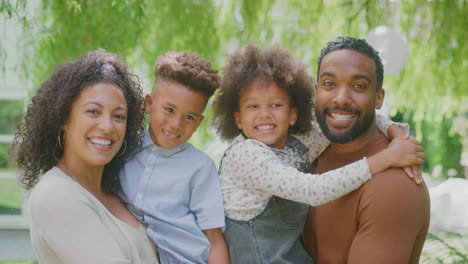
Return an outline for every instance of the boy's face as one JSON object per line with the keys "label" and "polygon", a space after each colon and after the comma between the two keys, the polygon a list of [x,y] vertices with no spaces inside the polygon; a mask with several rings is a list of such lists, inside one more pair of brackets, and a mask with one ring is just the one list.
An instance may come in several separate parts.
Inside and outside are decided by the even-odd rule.
{"label": "boy's face", "polygon": [[204,118],[202,114],[207,103],[207,97],[199,92],[194,91],[182,84],[172,81],[158,79],[152,93],[145,96],[146,113],[150,115],[149,128],[150,136],[155,144],[166,149],[171,149],[184,142],[188,141]]}
{"label": "boy's face", "polygon": [[286,144],[289,127],[296,123],[298,111],[297,108],[291,106],[291,99],[286,90],[278,86],[274,81],[261,78],[255,78],[246,88],[240,97],[239,108],[239,112],[235,112],[234,116],[236,124],[248,138],[257,140],[269,146],[280,149],[284,148]]}

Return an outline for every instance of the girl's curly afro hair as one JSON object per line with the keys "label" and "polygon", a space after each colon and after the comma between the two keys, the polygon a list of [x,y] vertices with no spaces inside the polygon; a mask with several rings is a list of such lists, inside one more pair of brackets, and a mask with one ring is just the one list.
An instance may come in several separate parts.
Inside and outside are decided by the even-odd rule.
{"label": "girl's curly afro hair", "polygon": [[220,88],[220,92],[217,96],[213,104],[214,116],[214,124],[218,132],[222,139],[228,140],[232,139],[242,132],[236,125],[234,118],[234,113],[239,111],[239,102],[241,94],[256,77],[260,77],[272,80],[287,91],[291,98],[292,107],[298,107],[298,120],[294,126],[290,127],[289,133],[303,133],[311,129],[313,97],[313,90],[314,80],[306,71],[306,66],[302,63],[294,58],[291,52],[276,45],[263,50],[252,43],[234,52],[230,57],[228,62],[223,68],[223,77]]}

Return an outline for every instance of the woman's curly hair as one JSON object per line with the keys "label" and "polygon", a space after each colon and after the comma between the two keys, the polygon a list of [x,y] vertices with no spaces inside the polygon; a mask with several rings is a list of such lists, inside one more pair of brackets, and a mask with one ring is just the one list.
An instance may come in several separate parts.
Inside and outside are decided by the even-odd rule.
{"label": "woman's curly hair", "polygon": [[169,52],[158,57],[155,64],[154,74],[156,79],[155,84],[159,78],[177,82],[205,95],[208,100],[211,97],[219,86],[220,80],[217,70],[211,68],[211,64],[209,61],[201,59],[197,53],[177,52]]}
{"label": "woman's curly hair", "polygon": [[298,120],[294,126],[290,127],[289,133],[303,133],[311,129],[313,98],[313,90],[314,80],[306,71],[306,66],[302,63],[294,58],[291,52],[276,45],[264,50],[252,44],[241,48],[231,55],[228,62],[223,68],[223,77],[220,88],[220,92],[215,99],[213,104],[214,116],[214,123],[218,133],[223,139],[228,140],[232,139],[241,133],[235,122],[234,113],[239,111],[239,102],[241,95],[246,88],[256,77],[260,77],[272,80],[287,91],[291,98],[292,107],[298,107]]}
{"label": "woman's curly hair", "polygon": [[[13,144],[13,149],[16,153],[17,163],[22,172],[20,178],[25,188],[30,189],[36,185],[39,180],[39,176],[49,170],[57,164],[63,154],[63,149],[58,142],[58,136],[63,143],[63,132],[61,128],[69,117],[73,103],[80,95],[84,88],[97,83],[108,83],[113,84],[120,88],[126,100],[128,111],[127,125],[125,134],[126,148],[124,155],[116,156],[105,166],[102,181],[102,189],[109,193],[115,193],[120,187],[118,177],[118,172],[128,154],[140,145],[140,140],[143,134],[144,102],[140,85],[137,77],[131,73],[125,63],[117,56],[102,49],[89,52],[74,60],[59,66],[45,82],[41,85],[28,108],[23,121],[19,126]],[[125,143],[118,152],[123,151]]]}

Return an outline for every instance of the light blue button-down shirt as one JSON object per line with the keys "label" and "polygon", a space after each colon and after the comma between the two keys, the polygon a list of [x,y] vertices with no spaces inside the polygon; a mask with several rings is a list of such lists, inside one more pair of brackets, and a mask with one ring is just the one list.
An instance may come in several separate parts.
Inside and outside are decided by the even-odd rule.
{"label": "light blue button-down shirt", "polygon": [[224,213],[219,178],[215,164],[208,156],[194,147],[189,142],[183,143],[172,149],[165,149],[154,144],[149,135],[148,129],[146,129],[142,144],[142,149],[132,156],[126,163],[120,173],[120,180],[123,191],[121,197],[135,216],[148,226],[147,234],[157,245],[161,263],[207,263],[210,248],[210,244],[202,230],[224,227]]}

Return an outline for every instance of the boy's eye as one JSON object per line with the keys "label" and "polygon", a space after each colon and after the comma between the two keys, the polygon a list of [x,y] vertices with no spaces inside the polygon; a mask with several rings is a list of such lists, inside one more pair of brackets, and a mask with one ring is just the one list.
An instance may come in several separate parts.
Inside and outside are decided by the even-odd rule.
{"label": "boy's eye", "polygon": [[171,107],[168,107],[164,108],[164,110],[170,113],[174,112],[174,109],[170,108]]}
{"label": "boy's eye", "polygon": [[254,109],[258,107],[255,105],[247,105],[246,108],[250,109]]}
{"label": "boy's eye", "polygon": [[273,104],[272,106],[273,108],[277,108],[282,106],[282,104]]}
{"label": "boy's eye", "polygon": [[186,119],[194,121],[195,119],[196,118],[190,115],[188,115],[187,114]]}

